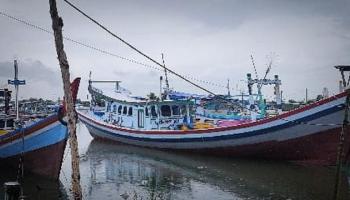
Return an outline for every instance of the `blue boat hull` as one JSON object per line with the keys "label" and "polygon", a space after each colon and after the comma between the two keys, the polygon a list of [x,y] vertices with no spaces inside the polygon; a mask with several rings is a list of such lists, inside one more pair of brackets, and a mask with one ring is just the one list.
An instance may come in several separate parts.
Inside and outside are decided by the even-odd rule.
{"label": "blue boat hull", "polygon": [[38,174],[54,179],[58,179],[67,139],[68,138],[67,127],[60,123],[57,115],[52,115],[36,123],[21,130],[15,130],[0,137],[0,157],[1,165],[5,165],[12,168],[17,169],[20,162],[20,156],[23,155],[23,162],[25,171],[29,171]]}

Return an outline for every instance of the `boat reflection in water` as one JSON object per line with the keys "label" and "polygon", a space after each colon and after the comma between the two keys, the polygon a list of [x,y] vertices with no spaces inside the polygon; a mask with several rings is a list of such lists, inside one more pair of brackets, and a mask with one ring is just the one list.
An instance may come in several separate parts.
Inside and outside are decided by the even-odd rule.
{"label": "boat reflection in water", "polygon": [[[240,160],[229,158],[220,158],[204,156],[193,154],[174,153],[152,149],[144,148],[97,140],[93,140],[87,149],[86,157],[82,159],[81,166],[83,172],[88,172],[82,178],[84,192],[87,199],[133,199],[258,199],[331,199],[334,181],[334,170],[330,168],[318,167],[304,167],[290,164],[255,160]],[[347,199],[348,186],[343,184],[341,189],[342,199]],[[345,177],[343,183],[347,183]]]}

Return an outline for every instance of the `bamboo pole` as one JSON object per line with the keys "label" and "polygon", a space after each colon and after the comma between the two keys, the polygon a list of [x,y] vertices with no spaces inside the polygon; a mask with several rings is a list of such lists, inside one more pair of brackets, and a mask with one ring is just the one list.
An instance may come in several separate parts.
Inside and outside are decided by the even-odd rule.
{"label": "bamboo pole", "polygon": [[76,200],[82,199],[82,195],[80,183],[79,160],[78,145],[76,133],[76,122],[77,118],[75,113],[73,100],[72,95],[70,88],[70,79],[69,66],[67,58],[64,49],[62,32],[63,22],[62,18],[58,16],[58,13],[56,4],[56,0],[49,0],[50,8],[50,13],[52,21],[52,27],[54,34],[56,50],[61,71],[64,89],[64,99],[66,103],[67,109],[66,107],[68,119],[69,141],[71,151],[72,163],[71,161],[72,171],[72,186],[73,198]]}

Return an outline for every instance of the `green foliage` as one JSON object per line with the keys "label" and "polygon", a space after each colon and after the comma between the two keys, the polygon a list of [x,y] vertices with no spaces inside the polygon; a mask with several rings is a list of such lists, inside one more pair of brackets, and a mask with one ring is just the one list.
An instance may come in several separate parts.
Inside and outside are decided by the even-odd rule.
{"label": "green foliage", "polygon": [[153,100],[158,101],[159,100],[159,96],[158,98],[155,94],[156,93],[150,92],[151,93],[147,95],[147,96],[149,100]]}
{"label": "green foliage", "polygon": [[287,102],[292,103],[296,103],[298,102],[292,99],[291,99]]}
{"label": "green foliage", "polygon": [[324,98],[323,95],[317,95],[316,100],[318,101]]}

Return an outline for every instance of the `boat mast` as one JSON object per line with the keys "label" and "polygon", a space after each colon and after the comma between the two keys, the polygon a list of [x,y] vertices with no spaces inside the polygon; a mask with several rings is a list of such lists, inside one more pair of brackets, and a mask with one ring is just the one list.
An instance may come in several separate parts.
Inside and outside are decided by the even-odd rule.
{"label": "boat mast", "polygon": [[[20,120],[19,119],[19,110],[18,99],[18,95],[19,89],[18,84],[15,83],[15,93],[16,91],[15,97],[16,113],[16,121]],[[17,62],[18,61],[14,60],[14,64],[15,74],[14,81],[16,82],[18,79],[18,69]]]}
{"label": "boat mast", "polygon": [[18,123],[19,119],[19,106],[18,99],[19,89],[19,85],[25,85],[25,80],[18,80],[18,67],[17,60],[14,60],[14,67],[15,73],[14,80],[8,80],[8,84],[14,85],[15,87],[15,93],[16,91],[15,98],[16,115],[16,120]]}
{"label": "boat mast", "polygon": [[159,87],[159,99],[162,100],[163,100],[162,95],[162,84],[163,78],[161,75],[159,81],[160,81],[159,84],[160,84]]}

